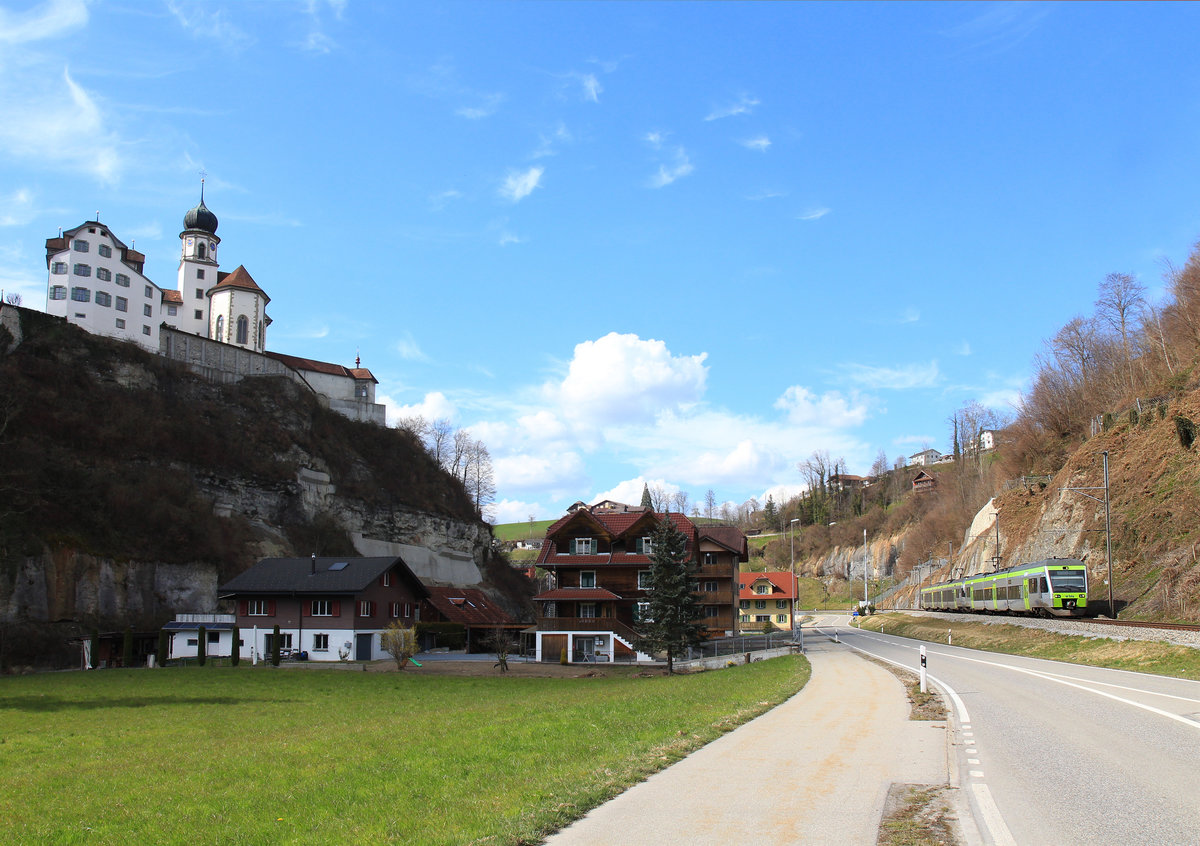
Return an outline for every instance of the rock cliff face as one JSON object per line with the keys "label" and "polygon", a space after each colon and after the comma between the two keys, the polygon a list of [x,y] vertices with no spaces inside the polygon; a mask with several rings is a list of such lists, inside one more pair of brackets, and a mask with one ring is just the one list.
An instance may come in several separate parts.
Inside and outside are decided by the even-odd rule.
{"label": "rock cliff face", "polygon": [[509,609],[521,613],[525,599],[491,555],[491,530],[478,519],[464,491],[406,433],[348,420],[330,412],[290,380],[266,377],[231,385],[214,385],[179,367],[130,345],[91,336],[46,315],[5,306],[0,324],[0,626],[0,662],[54,653],[66,635],[133,627],[152,631],[180,612],[218,611],[218,586],[265,556],[381,554],[401,543],[433,551],[422,579],[486,588]]}

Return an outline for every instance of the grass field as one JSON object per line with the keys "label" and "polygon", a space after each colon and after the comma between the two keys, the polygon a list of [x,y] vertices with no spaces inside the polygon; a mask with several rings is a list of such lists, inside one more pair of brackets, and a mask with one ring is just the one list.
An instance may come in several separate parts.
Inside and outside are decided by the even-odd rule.
{"label": "grass field", "polygon": [[547,530],[556,520],[543,520],[541,521],[533,521],[532,528],[529,521],[493,525],[493,534],[499,541],[522,541],[531,538],[543,538]]}
{"label": "grass field", "polygon": [[953,645],[1010,654],[1200,680],[1200,650],[1163,642],[1132,640],[1123,641],[1062,635],[1044,630],[999,623],[949,621],[941,618],[887,613],[866,617],[860,624],[862,628],[931,642],[946,643],[948,632],[952,632]]}
{"label": "grass field", "polygon": [[5,843],[118,844],[149,843],[403,843],[408,844],[533,843],[650,774],[787,698],[809,679],[808,662],[798,655],[695,675],[643,677],[635,668],[605,668],[603,677],[573,678],[446,677],[420,674],[207,667],[60,673],[0,679],[0,829]]}

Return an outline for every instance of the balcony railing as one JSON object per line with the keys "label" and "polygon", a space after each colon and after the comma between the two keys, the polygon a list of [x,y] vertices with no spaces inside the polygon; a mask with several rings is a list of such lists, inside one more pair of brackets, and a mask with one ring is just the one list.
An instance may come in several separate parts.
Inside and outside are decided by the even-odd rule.
{"label": "balcony railing", "polygon": [[631,642],[638,635],[629,625],[610,617],[539,617],[537,621],[537,628],[541,631],[610,631]]}
{"label": "balcony railing", "polygon": [[175,622],[184,623],[194,623],[198,624],[209,623],[224,623],[233,624],[236,620],[235,615],[230,614],[208,613],[176,613]]}

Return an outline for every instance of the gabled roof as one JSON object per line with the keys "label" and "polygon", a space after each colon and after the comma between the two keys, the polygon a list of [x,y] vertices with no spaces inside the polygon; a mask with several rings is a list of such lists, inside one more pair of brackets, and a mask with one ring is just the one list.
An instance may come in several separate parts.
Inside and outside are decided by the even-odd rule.
{"label": "gabled roof", "polygon": [[[794,577],[790,572],[772,571],[769,572],[749,573],[739,573],[739,584],[746,586],[739,589],[739,599],[761,599],[765,598],[780,599],[791,599],[794,595],[793,591]],[[757,594],[753,592],[753,584],[765,580],[770,582],[773,590],[768,594]]]}
{"label": "gabled roof", "polygon": [[277,352],[267,351],[264,354],[283,363],[294,370],[312,372],[360,380],[368,379],[374,382],[378,382],[367,368],[347,368],[342,365],[293,356]]}
{"label": "gabled roof", "polygon": [[698,529],[701,541],[710,540],[739,556],[743,560],[748,560],[748,542],[744,533],[736,527],[724,526],[711,526]]}
{"label": "gabled roof", "polygon": [[533,600],[580,600],[585,601],[608,600],[620,600],[622,597],[604,588],[556,588],[537,595]]}
{"label": "gabled roof", "polygon": [[430,586],[428,590],[427,602],[431,605],[449,621],[473,626],[500,625],[509,625],[515,623],[511,616],[496,604],[481,590],[474,588],[442,587]]}
{"label": "gabled roof", "polygon": [[407,583],[416,599],[429,597],[429,591],[412,572],[400,556],[390,557],[332,557],[315,559],[315,574],[313,558],[265,558],[218,589],[222,595],[249,594],[352,594],[360,592],[390,570]]}
{"label": "gabled roof", "polygon": [[237,289],[249,291],[263,297],[265,302],[270,303],[270,298],[257,284],[246,270],[243,265],[239,265],[235,270],[228,274],[219,274],[218,283],[206,292],[210,295],[217,290],[230,289]]}
{"label": "gabled roof", "polygon": [[[615,512],[591,512],[585,509],[579,509],[558,520],[547,529],[546,538],[538,558],[538,564],[555,564],[555,557],[559,552],[556,537],[569,533],[575,537],[580,530],[578,526],[586,526],[590,532],[613,539],[647,536],[666,515],[685,536],[687,541],[687,555],[693,558],[696,539],[696,527],[685,515],[675,512],[659,513],[647,511]],[[629,553],[612,555],[570,556],[569,564],[614,563],[646,564],[649,560],[648,556]]]}
{"label": "gabled roof", "polygon": [[180,291],[174,290],[164,290],[162,293],[162,301],[165,303],[178,305],[183,303],[183,297]]}

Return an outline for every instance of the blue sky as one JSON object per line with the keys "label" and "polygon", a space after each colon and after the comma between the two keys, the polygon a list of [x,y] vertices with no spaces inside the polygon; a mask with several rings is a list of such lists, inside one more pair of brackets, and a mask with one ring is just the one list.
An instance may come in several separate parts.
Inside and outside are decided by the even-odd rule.
{"label": "blue sky", "polygon": [[1160,296],[1163,259],[1181,262],[1199,235],[1200,75],[1192,58],[1200,8],[1194,4],[377,3],[357,2],[9,2],[0,6],[0,284],[37,309],[45,306],[44,240],[95,215],[147,255],[147,275],[173,289],[183,213],[198,200],[199,171],[207,171],[206,203],[219,216],[223,269],[243,264],[271,297],[270,349],[349,365],[359,352],[394,420],[405,413],[449,418],[487,443],[496,467],[498,521],[556,517],[575,499],[638,499],[644,481],[736,503],[799,491],[797,464],[819,449],[865,473],[881,448],[890,460],[930,446],[949,451],[948,417],[967,400],[1011,413],[1044,338],[1091,305],[1105,273],[1130,272]]}

